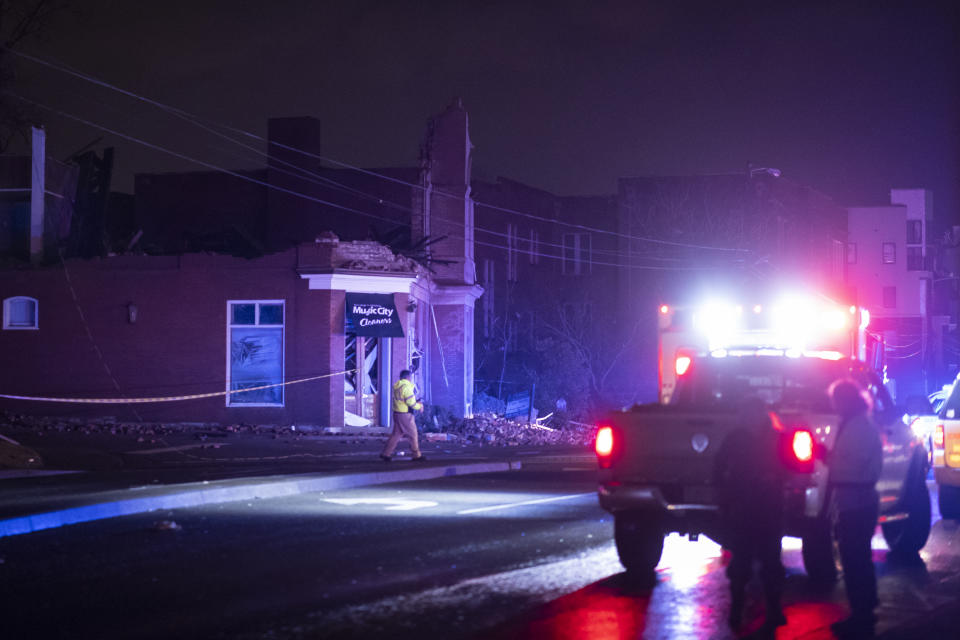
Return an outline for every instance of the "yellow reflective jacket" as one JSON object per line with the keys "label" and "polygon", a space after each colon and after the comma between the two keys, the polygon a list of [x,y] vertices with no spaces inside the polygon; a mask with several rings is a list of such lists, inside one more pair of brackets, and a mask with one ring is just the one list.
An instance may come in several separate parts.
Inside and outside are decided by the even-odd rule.
{"label": "yellow reflective jacket", "polygon": [[416,399],[414,392],[414,386],[411,380],[401,379],[396,382],[392,388],[393,412],[404,413],[414,410],[421,410],[422,406]]}

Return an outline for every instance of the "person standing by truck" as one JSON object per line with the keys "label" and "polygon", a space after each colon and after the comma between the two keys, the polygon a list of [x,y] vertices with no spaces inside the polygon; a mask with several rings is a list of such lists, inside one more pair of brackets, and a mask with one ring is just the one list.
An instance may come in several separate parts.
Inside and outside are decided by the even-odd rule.
{"label": "person standing by truck", "polygon": [[416,398],[414,385],[411,379],[411,371],[404,369],[399,373],[399,379],[392,388],[393,430],[380,456],[384,461],[391,462],[393,453],[401,437],[407,437],[410,441],[411,450],[414,461],[425,461],[426,459],[421,452],[419,446],[417,427],[414,419],[413,411],[423,411],[423,406]]}
{"label": "person standing by truck", "polygon": [[751,399],[745,402],[738,415],[740,426],[726,437],[716,457],[716,480],[719,491],[721,516],[725,534],[724,545],[732,554],[727,570],[731,596],[731,602],[728,620],[732,629],[740,627],[745,603],[746,586],[752,576],[754,560],[759,562],[766,604],[765,628],[770,631],[787,623],[780,603],[785,575],[781,557],[783,527],[785,466],[780,456],[780,433],[775,429],[763,401]]}
{"label": "person standing by truck", "polygon": [[878,604],[877,582],[872,559],[871,540],[878,522],[879,498],[876,485],[880,477],[883,460],[882,440],[878,430],[869,417],[870,405],[865,395],[855,381],[844,379],[833,383],[828,390],[832,404],[839,417],[838,433],[832,450],[820,452],[829,470],[828,489],[832,494],[832,507],[835,520],[835,530],[843,571],[843,577],[851,612],[850,617],[831,626],[840,638],[856,638],[873,637],[875,621],[874,610]]}

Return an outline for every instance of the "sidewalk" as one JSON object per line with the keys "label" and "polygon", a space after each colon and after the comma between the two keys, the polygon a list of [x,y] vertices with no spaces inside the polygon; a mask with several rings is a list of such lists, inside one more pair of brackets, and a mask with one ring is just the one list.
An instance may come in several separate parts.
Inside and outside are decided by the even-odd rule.
{"label": "sidewalk", "polygon": [[445,476],[508,471],[521,468],[522,460],[565,460],[593,464],[593,454],[582,447],[494,447],[421,437],[421,447],[428,461],[414,464],[403,444],[392,462],[387,463],[377,457],[385,441],[385,429],[353,429],[337,435],[303,434],[294,431],[194,429],[147,433],[137,429],[127,433],[88,432],[83,429],[48,430],[3,428],[0,442],[0,483],[0,538],[78,523],[151,511],[335,490],[379,484],[432,479]]}

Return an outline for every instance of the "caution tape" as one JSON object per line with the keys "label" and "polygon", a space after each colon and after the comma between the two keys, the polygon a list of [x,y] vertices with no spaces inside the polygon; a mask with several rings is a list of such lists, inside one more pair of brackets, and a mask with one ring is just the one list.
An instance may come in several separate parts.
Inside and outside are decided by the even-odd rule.
{"label": "caution tape", "polygon": [[354,369],[283,382],[236,390],[229,390],[198,394],[158,397],[132,398],[74,398],[52,397],[26,396],[7,394],[0,394],[0,398],[30,401],[62,403],[93,404],[136,404],[170,402],[210,398],[297,384],[346,374],[357,370]]}

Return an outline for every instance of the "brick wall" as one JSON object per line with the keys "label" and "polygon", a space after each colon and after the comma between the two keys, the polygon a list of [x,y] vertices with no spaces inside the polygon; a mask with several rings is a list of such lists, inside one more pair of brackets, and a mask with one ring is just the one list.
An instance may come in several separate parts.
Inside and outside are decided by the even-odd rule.
{"label": "brick wall", "polygon": [[[131,256],[89,261],[71,260],[63,267],[9,269],[0,274],[0,299],[22,294],[38,299],[39,330],[0,331],[0,350],[9,364],[0,369],[0,393],[39,396],[95,397],[184,395],[220,391],[225,389],[228,341],[226,319],[228,300],[285,300],[285,372],[287,380],[343,370],[343,292],[310,291],[295,271],[296,253],[292,250],[255,260],[203,255],[175,257]],[[223,397],[190,401],[135,405],[141,418],[152,421],[282,424],[342,424],[343,380],[339,377],[287,387],[284,407],[227,407]],[[131,405],[79,405],[0,400],[0,410],[49,415],[112,416],[125,421],[136,418]],[[133,324],[128,319],[128,304],[136,304],[137,318]],[[79,300],[75,305],[67,281],[67,273]],[[81,310],[92,335],[92,342],[80,317]]]}

